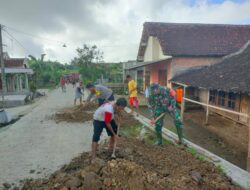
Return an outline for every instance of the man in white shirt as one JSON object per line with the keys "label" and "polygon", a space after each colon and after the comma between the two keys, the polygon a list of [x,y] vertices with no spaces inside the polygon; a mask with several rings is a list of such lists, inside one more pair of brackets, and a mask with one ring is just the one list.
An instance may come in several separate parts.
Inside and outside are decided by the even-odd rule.
{"label": "man in white shirt", "polygon": [[92,150],[91,163],[94,163],[96,158],[96,153],[99,139],[103,130],[104,127],[109,137],[110,135],[110,142],[109,147],[112,151],[114,144],[115,140],[117,140],[117,126],[114,119],[114,113],[118,114],[122,112],[127,105],[127,102],[125,98],[120,98],[115,102],[116,101],[105,103],[102,105],[95,111],[93,119],[94,119],[93,124],[94,128],[94,132],[92,142]]}

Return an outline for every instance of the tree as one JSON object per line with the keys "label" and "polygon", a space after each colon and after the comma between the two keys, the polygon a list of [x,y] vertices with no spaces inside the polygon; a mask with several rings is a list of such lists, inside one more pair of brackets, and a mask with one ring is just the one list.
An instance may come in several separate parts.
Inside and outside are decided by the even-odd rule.
{"label": "tree", "polygon": [[98,69],[97,63],[103,62],[103,52],[102,52],[98,49],[96,45],[91,46],[89,45],[84,44],[82,48],[78,48],[76,49],[77,55],[71,62],[71,65],[75,65],[78,66],[80,72],[85,82],[94,81],[99,77],[101,76],[101,72],[102,72],[99,67]]}
{"label": "tree", "polygon": [[72,68],[71,70],[68,66],[61,64],[62,63],[56,61],[52,61],[48,60],[49,61],[44,61],[44,58],[45,54],[41,55],[41,58],[38,58],[38,59],[31,55],[29,57],[29,64],[30,66],[33,70],[34,71],[34,75],[32,76],[33,86],[41,87],[45,87],[57,84],[59,83],[60,79],[63,75],[69,74],[73,72],[75,72],[74,67],[70,67]]}
{"label": "tree", "polygon": [[73,66],[75,64],[80,66],[89,67],[94,63],[98,63],[103,61],[103,52],[102,52],[98,49],[96,45],[91,46],[84,44],[82,48],[78,48],[76,49],[78,57],[75,57],[72,62]]}
{"label": "tree", "polygon": [[105,63],[103,60],[103,53],[98,49],[96,45],[91,46],[84,44],[82,48],[78,48],[76,49],[77,55],[71,62],[72,67],[73,66],[77,66],[79,68],[79,72],[80,72],[85,83],[90,82],[94,82],[98,79],[102,78],[102,77],[106,79],[112,79],[109,81],[116,82],[122,82],[122,64],[116,63]]}

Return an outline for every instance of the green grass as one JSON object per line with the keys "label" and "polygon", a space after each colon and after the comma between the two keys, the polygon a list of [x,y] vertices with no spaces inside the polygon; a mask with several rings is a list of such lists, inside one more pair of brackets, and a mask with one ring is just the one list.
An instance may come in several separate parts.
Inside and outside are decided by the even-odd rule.
{"label": "green grass", "polygon": [[175,128],[171,128],[173,127],[169,128],[170,131],[176,134],[177,134],[176,128],[174,127]]}
{"label": "green grass", "polygon": [[194,156],[196,157],[198,153],[197,154],[197,150],[193,149],[195,148],[188,147],[186,150]]}
{"label": "green grass", "polygon": [[217,164],[216,169],[219,173],[223,173],[224,172],[224,168],[220,165],[218,165]]}
{"label": "green grass", "polygon": [[206,161],[206,158],[202,155],[198,153],[196,149],[189,147],[185,150],[187,150],[187,152],[191,153],[194,157],[203,162],[204,161]]}
{"label": "green grass", "polygon": [[140,131],[142,127],[141,125],[136,125],[138,126],[125,127],[121,127],[120,132],[120,134],[128,137],[132,137],[135,138],[139,136],[140,132]]}
{"label": "green grass", "polygon": [[205,157],[201,155],[197,155],[196,158],[201,161],[203,162],[207,160],[206,159]]}
{"label": "green grass", "polygon": [[[139,125],[134,126],[130,127],[122,127],[120,130],[120,134],[128,137],[136,138],[140,136],[140,133],[143,127],[143,126],[139,124]],[[156,141],[156,136],[154,132],[146,128],[145,129],[146,131],[143,138],[145,143],[150,144],[154,144]],[[163,139],[163,144],[173,144],[172,142],[166,139]]]}

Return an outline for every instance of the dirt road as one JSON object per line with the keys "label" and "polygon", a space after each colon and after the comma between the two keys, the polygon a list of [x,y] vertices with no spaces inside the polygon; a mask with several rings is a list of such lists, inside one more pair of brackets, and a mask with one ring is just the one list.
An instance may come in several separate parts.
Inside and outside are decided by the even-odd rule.
{"label": "dirt road", "polygon": [[50,116],[59,110],[68,106],[73,106],[74,90],[71,86],[67,86],[67,90],[66,93],[62,93],[60,89],[55,90],[49,94],[49,96],[40,104],[29,113],[23,117],[17,122],[7,127],[0,129],[0,190],[3,182],[14,183],[26,178],[34,178],[46,176],[50,174],[84,151],[89,151],[91,142],[92,128],[91,122],[84,123],[67,123],[63,122],[56,124],[56,122],[49,119]]}

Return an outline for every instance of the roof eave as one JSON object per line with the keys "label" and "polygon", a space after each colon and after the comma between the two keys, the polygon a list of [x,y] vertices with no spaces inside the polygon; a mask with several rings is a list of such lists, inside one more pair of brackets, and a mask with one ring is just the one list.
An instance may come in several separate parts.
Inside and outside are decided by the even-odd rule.
{"label": "roof eave", "polygon": [[128,68],[127,69],[127,70],[131,70],[146,66],[156,63],[163,61],[172,59],[172,56],[170,56],[166,57],[166,58],[153,61],[145,62],[140,62],[145,64],[135,66]]}

